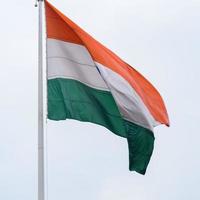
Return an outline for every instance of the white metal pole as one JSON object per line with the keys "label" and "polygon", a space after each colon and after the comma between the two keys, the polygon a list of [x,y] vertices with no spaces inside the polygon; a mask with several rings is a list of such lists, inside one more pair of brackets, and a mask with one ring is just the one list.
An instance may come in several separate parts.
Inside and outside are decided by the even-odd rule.
{"label": "white metal pole", "polygon": [[44,169],[45,165],[44,160],[44,116],[43,97],[44,99],[43,92],[43,36],[43,14],[43,5],[44,1],[42,0],[38,0],[39,21],[39,30],[38,37],[39,41],[38,46],[38,200],[45,200],[45,173]]}

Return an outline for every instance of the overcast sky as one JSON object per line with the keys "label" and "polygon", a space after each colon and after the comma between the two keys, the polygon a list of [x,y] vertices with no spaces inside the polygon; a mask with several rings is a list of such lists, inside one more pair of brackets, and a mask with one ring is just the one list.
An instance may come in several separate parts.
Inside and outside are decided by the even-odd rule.
{"label": "overcast sky", "polygon": [[[50,2],[93,36],[112,50],[147,77],[161,93],[167,106],[171,124],[170,128],[160,126],[155,129],[155,149],[146,174],[143,176],[128,170],[128,152],[126,140],[115,135],[104,128],[97,125],[70,120],[60,122],[48,121],[47,135],[48,163],[48,200],[55,200],[152,200],[200,200],[200,133],[199,129],[200,117],[200,0],[88,0],[51,0]],[[0,20],[1,24],[0,33],[0,70],[0,85],[1,91],[0,106],[0,200],[37,200],[37,33],[37,10],[34,6],[34,1],[18,0],[16,1],[1,1]]]}

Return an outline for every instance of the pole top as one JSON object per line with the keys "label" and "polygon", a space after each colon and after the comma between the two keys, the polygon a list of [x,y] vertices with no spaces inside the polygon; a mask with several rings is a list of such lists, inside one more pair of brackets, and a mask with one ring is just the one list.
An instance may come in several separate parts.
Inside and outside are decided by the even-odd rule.
{"label": "pole top", "polygon": [[45,0],[35,0],[35,5],[33,6],[38,7],[38,2],[41,2]]}

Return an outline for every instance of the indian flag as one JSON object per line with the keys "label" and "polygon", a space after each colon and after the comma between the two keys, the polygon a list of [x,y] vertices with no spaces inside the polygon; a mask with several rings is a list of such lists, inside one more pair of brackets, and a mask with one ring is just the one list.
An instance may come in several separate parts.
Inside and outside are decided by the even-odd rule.
{"label": "indian flag", "polygon": [[153,128],[160,124],[170,125],[166,109],[162,99],[157,90],[137,71],[110,50],[97,41],[48,2],[45,0],[47,39],[47,59],[48,93],[48,118],[52,120],[58,120],[73,119],[81,121],[94,123],[105,127],[117,135],[122,137],[127,138],[129,150],[129,169],[145,175],[147,166],[151,157],[154,146],[154,139]]}

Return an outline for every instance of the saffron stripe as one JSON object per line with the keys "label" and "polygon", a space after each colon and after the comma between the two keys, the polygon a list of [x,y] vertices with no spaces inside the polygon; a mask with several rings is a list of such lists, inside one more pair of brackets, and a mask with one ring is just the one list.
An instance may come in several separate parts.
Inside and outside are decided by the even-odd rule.
{"label": "saffron stripe", "polygon": [[[125,79],[137,93],[140,97],[148,109],[155,119],[157,121],[164,124],[169,125],[169,121],[167,112],[163,101],[160,95],[156,89],[138,72],[129,65],[122,60],[116,55],[111,51],[97,41],[84,31],[78,26],[65,16],[48,2],[46,1],[47,37],[61,40],[77,44],[81,44],[85,46],[88,50],[93,60],[103,65],[108,68],[117,73]],[[55,20],[57,22],[51,22]]]}

